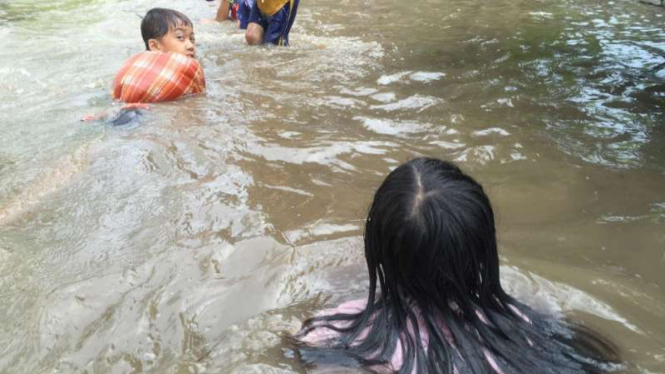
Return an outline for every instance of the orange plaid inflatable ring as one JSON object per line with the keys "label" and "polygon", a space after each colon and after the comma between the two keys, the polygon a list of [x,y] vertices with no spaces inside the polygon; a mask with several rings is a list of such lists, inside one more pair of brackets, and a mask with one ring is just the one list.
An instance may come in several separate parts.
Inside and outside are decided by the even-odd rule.
{"label": "orange plaid inflatable ring", "polygon": [[112,97],[127,103],[148,103],[174,100],[187,95],[205,92],[205,80],[202,67],[196,60],[180,54],[146,51],[131,57],[123,66],[117,74],[113,82]]}

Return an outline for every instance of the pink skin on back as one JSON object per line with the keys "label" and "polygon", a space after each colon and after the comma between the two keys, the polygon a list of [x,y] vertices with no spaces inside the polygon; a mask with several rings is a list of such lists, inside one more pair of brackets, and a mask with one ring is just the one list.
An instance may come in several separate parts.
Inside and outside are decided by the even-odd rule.
{"label": "pink skin on back", "polygon": [[[353,314],[361,312],[365,309],[366,304],[366,300],[353,300],[341,304],[337,307],[319,312],[316,316],[323,316],[337,314]],[[340,334],[332,329],[321,327],[313,330],[300,339],[303,342],[312,345],[322,344]],[[398,341],[394,355],[391,359],[389,367],[378,369],[382,372],[391,373],[400,369],[403,363],[402,341]],[[504,374],[489,350],[483,348],[483,352],[487,361],[492,367],[497,374]],[[454,347],[455,345],[450,331],[442,319],[438,324],[444,335],[450,344]],[[426,329],[420,329],[421,345],[426,349],[429,343],[429,336]],[[531,323],[527,316],[522,313],[515,307],[510,305],[511,310],[527,322]],[[416,311],[417,322],[418,326],[424,326],[425,323],[420,312]],[[408,329],[410,336],[415,336],[413,323],[409,323]],[[476,313],[483,323],[488,323],[486,317],[479,311]],[[365,329],[358,338],[359,341],[364,339],[368,333],[368,329]],[[340,327],[344,327],[344,322],[336,322],[335,326]],[[457,368],[453,367],[454,373],[458,373]],[[415,366],[411,374],[416,372]],[[532,344],[529,340],[528,344]]]}

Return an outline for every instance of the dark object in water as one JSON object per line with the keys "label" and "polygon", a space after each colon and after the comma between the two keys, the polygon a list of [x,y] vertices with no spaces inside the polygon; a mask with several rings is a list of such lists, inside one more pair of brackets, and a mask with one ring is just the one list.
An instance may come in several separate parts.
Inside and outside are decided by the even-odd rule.
{"label": "dark object in water", "polygon": [[659,0],[659,2],[661,3],[657,4],[653,1],[649,1],[641,0],[639,2],[647,5],[651,5],[656,6],[665,7],[665,0]]}
{"label": "dark object in water", "polygon": [[142,113],[140,109],[136,108],[132,108],[130,109],[122,109],[114,118],[109,121],[114,126],[120,126],[135,122]]}

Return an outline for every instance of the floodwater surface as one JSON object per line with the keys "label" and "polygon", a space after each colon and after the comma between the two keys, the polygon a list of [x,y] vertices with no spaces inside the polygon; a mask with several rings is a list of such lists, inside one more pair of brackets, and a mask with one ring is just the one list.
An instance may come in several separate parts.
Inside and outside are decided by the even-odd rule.
{"label": "floodwater surface", "polygon": [[[496,208],[504,287],[527,303],[583,322],[619,345],[628,373],[665,373],[665,33],[665,10],[629,0],[491,1],[303,0],[288,48],[249,47],[233,24],[200,25],[199,19],[213,16],[216,4],[202,1],[0,0],[0,354],[0,373],[303,373],[282,342],[281,333],[294,331],[318,309],[364,295],[366,287],[362,251],[363,222],[374,191],[390,169],[411,158],[425,155],[453,160],[485,186]],[[192,17],[208,85],[207,95],[152,106],[137,123],[120,127],[79,121],[82,116],[117,107],[108,97],[113,76],[124,60],[143,49],[138,18],[153,6],[175,7]]]}

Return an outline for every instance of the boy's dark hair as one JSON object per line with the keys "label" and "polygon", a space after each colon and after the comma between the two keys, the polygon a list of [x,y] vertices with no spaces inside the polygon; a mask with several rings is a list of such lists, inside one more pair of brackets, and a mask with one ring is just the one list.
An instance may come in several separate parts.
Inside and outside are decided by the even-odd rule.
{"label": "boy's dark hair", "polygon": [[193,27],[191,20],[184,14],[175,10],[162,8],[153,8],[147,12],[141,23],[141,33],[147,50],[149,50],[149,39],[159,39],[168,33],[170,29],[181,25]]}

